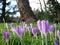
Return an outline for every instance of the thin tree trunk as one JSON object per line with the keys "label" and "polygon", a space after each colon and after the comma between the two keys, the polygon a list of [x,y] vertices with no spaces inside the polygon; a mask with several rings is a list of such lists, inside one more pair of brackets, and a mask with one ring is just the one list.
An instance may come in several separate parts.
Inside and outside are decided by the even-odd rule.
{"label": "thin tree trunk", "polygon": [[2,11],[1,20],[3,23],[3,17],[5,20],[5,13],[6,15],[5,10],[6,4],[6,0],[3,0],[2,4],[3,6],[2,7]]}
{"label": "thin tree trunk", "polygon": [[29,1],[27,0],[16,0],[18,5],[19,11],[21,15],[21,20],[27,22],[32,22],[37,20],[36,16],[34,14],[31,9],[29,5]]}
{"label": "thin tree trunk", "polygon": [[45,0],[43,0],[44,5],[45,7],[45,11],[47,11],[47,10],[46,7],[47,9],[46,5]]}
{"label": "thin tree trunk", "polygon": [[41,1],[42,0],[39,0],[40,8],[41,6],[41,11],[43,12]]}

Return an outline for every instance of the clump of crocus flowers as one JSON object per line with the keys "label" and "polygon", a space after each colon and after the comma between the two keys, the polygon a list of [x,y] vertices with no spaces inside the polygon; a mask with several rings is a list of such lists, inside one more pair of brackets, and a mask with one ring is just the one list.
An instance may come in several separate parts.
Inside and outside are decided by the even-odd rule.
{"label": "clump of crocus flowers", "polygon": [[38,20],[37,22],[37,26],[41,33],[42,31],[44,35],[47,35],[48,32],[52,32],[53,28],[54,28],[53,25],[50,25],[48,20]]}
{"label": "clump of crocus flowers", "polygon": [[[25,26],[25,23],[17,26],[15,28],[13,23],[10,24],[10,25],[12,33],[13,32],[17,34],[19,38],[20,37],[22,40],[22,36],[25,30],[28,30],[30,32],[31,31],[34,37],[37,37],[37,34],[39,30],[41,34],[42,39],[44,36],[45,38],[43,39],[46,39],[45,42],[46,40],[46,45],[48,45],[47,42],[47,38],[48,38],[47,35],[49,33],[52,35],[51,33],[53,33],[54,27],[54,25],[50,25],[48,20],[38,20],[37,22],[37,26],[34,27],[32,23],[28,26],[29,25]],[[7,41],[9,37],[9,32],[6,30],[4,30],[3,33],[4,39]],[[53,43],[54,45],[58,45],[58,44],[55,38],[54,37]],[[58,30],[57,30],[56,34],[58,35],[56,36],[60,37],[60,29]],[[41,42],[44,43],[44,41],[44,40]],[[45,44],[41,44],[43,45]],[[60,42],[60,41],[59,40],[59,42]],[[59,39],[60,39],[60,38],[59,38]]]}

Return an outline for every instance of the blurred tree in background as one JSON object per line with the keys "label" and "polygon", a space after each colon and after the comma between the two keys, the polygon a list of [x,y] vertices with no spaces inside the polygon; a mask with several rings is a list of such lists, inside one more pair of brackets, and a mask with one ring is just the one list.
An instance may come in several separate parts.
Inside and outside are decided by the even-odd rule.
{"label": "blurred tree in background", "polygon": [[33,22],[38,20],[37,19],[32,10],[31,9],[31,8],[29,4],[29,0],[16,0],[18,5],[20,14],[21,14],[21,19],[20,17],[21,21],[29,22]]}
{"label": "blurred tree in background", "polygon": [[[47,19],[52,22],[55,21],[60,21],[59,18],[60,20],[60,3],[56,0],[47,0],[47,2],[44,1],[46,0],[43,0],[44,5],[44,9],[40,8],[42,10],[40,11],[36,14],[37,18],[42,20],[43,19]],[[41,0],[39,0],[40,4],[39,2],[41,8]],[[43,9],[43,13],[42,11]],[[38,10],[39,10],[39,9],[38,8]],[[36,11],[37,11],[37,10],[36,9]]]}
{"label": "blurred tree in background", "polygon": [[[12,15],[13,18],[14,13],[15,15],[17,11],[18,13],[17,5],[15,5],[11,6],[11,1],[5,0],[0,0],[0,8],[1,6],[0,11],[0,22],[3,22],[3,17],[5,20],[6,21],[13,21],[11,20],[10,19],[9,15]],[[12,11],[11,12],[11,10],[12,10]]]}
{"label": "blurred tree in background", "polygon": [[56,20],[55,19],[59,21],[60,15],[60,3],[56,0],[48,0],[47,3],[48,6],[49,4],[49,8],[47,9],[49,9],[49,13],[52,20]]}
{"label": "blurred tree in background", "polygon": [[[52,22],[55,21],[60,21],[60,3],[56,0],[47,0],[47,3],[46,0],[43,0],[44,7],[43,8],[41,0],[38,1],[40,2],[36,4],[40,4],[40,11],[39,9],[35,10],[32,11],[30,5],[29,0],[15,0],[17,3],[17,5],[15,5],[11,6],[11,0],[10,1],[6,0],[0,0],[0,22],[3,22],[3,17],[7,23],[7,21],[13,21],[14,15],[19,11],[20,12],[21,16],[20,16],[19,20],[27,22],[33,22],[37,20],[38,19],[43,20],[43,19],[47,20],[47,19]],[[8,16],[12,15],[12,17],[11,18]],[[19,10],[18,9],[19,7]],[[12,10],[12,11],[11,12],[11,10]],[[33,14],[33,12],[34,12],[34,13]],[[18,17],[17,16],[17,18],[18,18]]]}

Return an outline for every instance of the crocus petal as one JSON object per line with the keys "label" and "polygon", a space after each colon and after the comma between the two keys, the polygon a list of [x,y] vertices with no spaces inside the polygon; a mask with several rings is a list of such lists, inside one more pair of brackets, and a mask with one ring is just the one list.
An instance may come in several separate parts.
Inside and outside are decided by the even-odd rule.
{"label": "crocus petal", "polygon": [[38,31],[38,29],[39,28],[36,27],[32,28],[32,32],[34,36],[36,36]]}
{"label": "crocus petal", "polygon": [[14,32],[16,29],[17,28],[11,27],[11,31]]}
{"label": "crocus petal", "polygon": [[60,29],[56,31],[57,36],[59,36],[60,38]]}
{"label": "crocus petal", "polygon": [[4,30],[2,34],[3,34],[4,38],[7,40],[9,37],[9,32],[6,30]]}
{"label": "crocus petal", "polygon": [[54,26],[53,25],[49,25],[49,31],[52,32],[54,28]]}
{"label": "crocus petal", "polygon": [[44,34],[48,33],[49,24],[48,20],[43,20],[41,21],[42,27],[42,31]]}
{"label": "crocus petal", "polygon": [[22,26],[17,26],[15,30],[15,32],[19,37],[22,36],[23,30],[24,32],[24,27]]}
{"label": "crocus petal", "polygon": [[14,24],[12,23],[9,24],[10,27],[14,27]]}
{"label": "crocus petal", "polygon": [[53,40],[54,45],[58,45],[58,43],[56,39]]}
{"label": "crocus petal", "polygon": [[26,28],[28,31],[32,30],[31,26],[27,26]]}
{"label": "crocus petal", "polygon": [[42,28],[41,21],[39,19],[37,22],[37,26],[40,31],[42,30]]}

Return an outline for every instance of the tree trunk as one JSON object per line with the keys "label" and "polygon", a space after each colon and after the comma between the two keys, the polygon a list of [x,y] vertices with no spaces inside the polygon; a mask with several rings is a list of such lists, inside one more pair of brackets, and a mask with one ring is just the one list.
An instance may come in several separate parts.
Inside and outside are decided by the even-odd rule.
{"label": "tree trunk", "polygon": [[21,15],[21,20],[27,22],[32,22],[37,20],[36,16],[34,14],[31,9],[29,5],[29,1],[27,0],[16,0],[18,5],[19,11]]}
{"label": "tree trunk", "polygon": [[40,7],[42,12],[43,12],[41,1],[42,0],[39,0]]}
{"label": "tree trunk", "polygon": [[46,7],[47,9],[46,4],[45,0],[43,0],[44,6],[45,6],[45,10],[47,13],[47,11]]}
{"label": "tree trunk", "polygon": [[5,10],[6,4],[6,0],[3,0],[2,4],[3,6],[2,7],[2,11],[1,20],[3,23],[3,17],[5,20],[5,13],[6,15]]}

